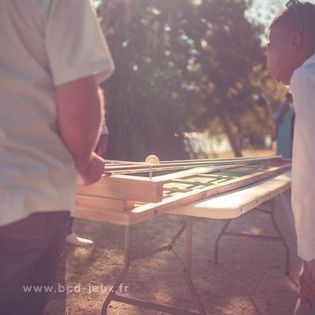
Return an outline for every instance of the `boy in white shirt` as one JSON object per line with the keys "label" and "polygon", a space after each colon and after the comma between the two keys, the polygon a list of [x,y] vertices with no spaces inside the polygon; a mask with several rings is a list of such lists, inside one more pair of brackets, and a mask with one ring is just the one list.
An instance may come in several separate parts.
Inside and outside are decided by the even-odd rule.
{"label": "boy in white shirt", "polygon": [[295,119],[292,164],[292,206],[295,222],[298,244],[298,255],[303,260],[301,273],[299,279],[299,299],[296,307],[295,314],[315,314],[315,135],[315,33],[315,5],[308,2],[302,3],[292,0],[287,3],[287,8],[276,16],[270,26],[269,35],[269,41],[267,49],[267,67],[272,77],[290,86],[295,110]]}

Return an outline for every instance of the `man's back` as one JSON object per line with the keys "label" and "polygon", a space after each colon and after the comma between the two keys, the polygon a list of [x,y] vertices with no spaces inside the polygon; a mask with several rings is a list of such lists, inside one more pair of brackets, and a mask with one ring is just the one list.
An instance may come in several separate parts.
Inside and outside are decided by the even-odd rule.
{"label": "man's back", "polygon": [[56,121],[57,116],[56,111],[55,85],[50,66],[52,59],[58,57],[47,54],[48,36],[51,28],[48,13],[55,1],[47,0],[38,1],[24,0],[1,0],[0,5],[0,108],[0,167],[1,171],[0,184],[0,226],[24,217],[28,215],[27,211],[42,211],[56,209],[69,209],[73,208],[73,201],[67,196],[73,196],[75,179],[76,174],[71,155],[62,142],[58,135]]}

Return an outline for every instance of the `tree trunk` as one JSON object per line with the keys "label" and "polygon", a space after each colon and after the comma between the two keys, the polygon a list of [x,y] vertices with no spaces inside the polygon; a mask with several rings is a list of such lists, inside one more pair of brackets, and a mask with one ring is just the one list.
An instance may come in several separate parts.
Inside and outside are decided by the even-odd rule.
{"label": "tree trunk", "polygon": [[231,124],[227,115],[224,111],[218,112],[219,118],[223,126],[225,133],[227,136],[229,140],[231,146],[233,150],[235,157],[242,157],[242,154],[239,141],[238,140],[234,134],[231,127]]}

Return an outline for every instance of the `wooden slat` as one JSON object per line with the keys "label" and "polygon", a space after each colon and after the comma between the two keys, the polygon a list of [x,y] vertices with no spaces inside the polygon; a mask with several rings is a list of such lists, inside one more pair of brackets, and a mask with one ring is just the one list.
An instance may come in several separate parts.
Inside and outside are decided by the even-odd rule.
{"label": "wooden slat", "polygon": [[158,202],[162,200],[163,196],[163,183],[151,181],[148,178],[123,175],[116,175],[112,176],[103,176],[101,180],[96,183],[92,185],[86,186],[77,186],[77,195],[83,195],[103,197],[114,199],[135,200],[139,201],[152,202]]}
{"label": "wooden slat", "polygon": [[103,209],[83,208],[77,207],[74,214],[75,218],[86,219],[91,221],[95,221],[114,224],[121,225],[130,225],[131,220],[130,219],[131,214],[130,212],[126,212],[109,210],[104,211]]}
{"label": "wooden slat", "polygon": [[282,166],[276,167],[272,167],[267,170],[262,170],[255,173],[231,180],[226,183],[215,184],[211,186],[166,198],[162,201],[158,203],[152,203],[141,206],[136,208],[131,211],[131,224],[140,222],[146,219],[148,219],[156,215],[160,214],[177,207],[186,205],[193,202],[200,200],[242,187],[252,184],[256,182],[275,175],[282,173],[290,169],[291,164],[287,164]]}
{"label": "wooden slat", "polygon": [[187,192],[192,190],[189,188],[172,187],[171,187],[169,187],[165,188],[166,191],[175,192]]}
{"label": "wooden slat", "polygon": [[174,179],[184,178],[201,174],[203,174],[207,173],[207,174],[221,171],[226,170],[233,169],[238,167],[240,166],[234,165],[228,165],[224,166],[217,166],[205,167],[193,168],[188,170],[177,172],[172,173],[170,174],[158,176],[154,176],[151,181],[158,182],[166,182],[171,181]]}
{"label": "wooden slat", "polygon": [[180,207],[170,211],[169,213],[179,215],[192,216],[211,219],[231,219],[236,218],[267,201],[282,193],[290,188],[291,180],[291,172],[287,171],[286,173],[274,176],[254,184],[240,188],[231,192],[227,192],[218,196],[210,197],[206,199]]}
{"label": "wooden slat", "polygon": [[185,184],[195,185],[193,186],[200,185],[208,185],[209,183],[209,181],[202,181],[195,179],[197,180],[183,179],[175,179],[170,182],[174,183]]}
{"label": "wooden slat", "polygon": [[231,179],[237,177],[233,175],[230,175],[232,176],[217,174],[201,174],[197,176],[207,178],[222,179]]}
{"label": "wooden slat", "polygon": [[[281,156],[277,156],[273,155],[274,156],[252,157],[238,157],[226,158],[220,159],[222,158],[202,159],[197,159],[181,160],[161,161],[160,160],[160,164],[169,164],[188,163],[192,163],[209,162],[213,163],[226,162],[236,163],[249,162],[253,163],[266,162],[271,162],[278,161],[283,162],[284,160]],[[291,162],[288,159],[287,162]]]}
{"label": "wooden slat", "polygon": [[135,203],[134,201],[123,200],[106,198],[100,197],[81,195],[77,195],[76,198],[76,207],[79,208],[85,208],[90,209],[88,208],[99,209],[103,209],[104,211],[108,210],[119,211],[125,211],[130,210],[134,207]]}

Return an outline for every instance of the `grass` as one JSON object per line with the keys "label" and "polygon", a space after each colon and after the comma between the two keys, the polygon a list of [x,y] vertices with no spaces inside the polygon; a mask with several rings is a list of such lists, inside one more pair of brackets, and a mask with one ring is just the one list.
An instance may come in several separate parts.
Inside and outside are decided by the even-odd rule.
{"label": "grass", "polygon": [[[279,243],[269,243],[250,240],[244,241],[229,237],[221,243],[221,264],[217,267],[213,262],[213,251],[214,241],[224,223],[220,220],[195,220],[194,226],[193,277],[196,287],[210,314],[226,314],[241,315],[268,314],[286,315],[291,313],[295,303],[296,287],[294,282],[297,277],[299,264],[295,252],[295,239],[293,230],[284,211],[279,212],[281,227],[288,239],[292,254],[292,279],[283,276],[283,253]],[[53,295],[47,308],[46,314],[59,315],[67,314],[74,315],[98,315],[103,302],[120,271],[123,264],[123,241],[124,229],[120,226],[75,219],[74,229],[80,236],[92,239],[94,243],[92,247],[82,248],[67,246],[63,254],[56,285],[68,287],[64,292],[58,292]],[[128,295],[134,296],[187,308],[191,307],[191,301],[184,281],[183,266],[168,252],[163,252],[150,258],[142,259],[133,263],[122,288],[126,288]],[[132,249],[134,254],[141,254],[150,249],[168,244],[184,218],[170,215],[162,215],[131,227],[132,237]],[[233,224],[233,229],[244,231],[251,230],[273,234],[269,221],[262,215],[248,214]],[[108,315],[151,315],[160,313],[112,302],[108,310]],[[264,156],[273,155],[271,150],[244,151],[244,156]],[[181,237],[176,246],[179,255],[183,257],[184,242]],[[227,153],[219,157],[232,157],[232,153]]]}

